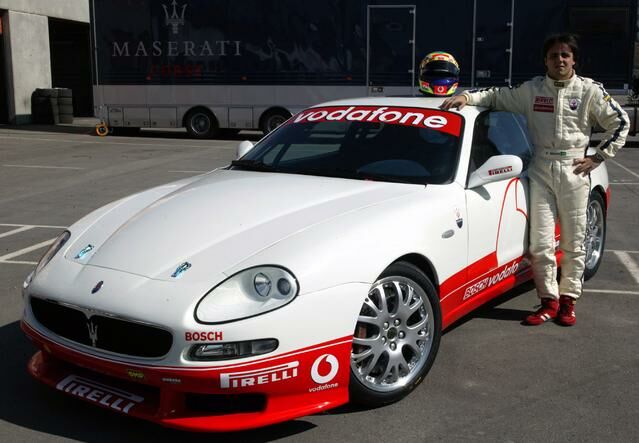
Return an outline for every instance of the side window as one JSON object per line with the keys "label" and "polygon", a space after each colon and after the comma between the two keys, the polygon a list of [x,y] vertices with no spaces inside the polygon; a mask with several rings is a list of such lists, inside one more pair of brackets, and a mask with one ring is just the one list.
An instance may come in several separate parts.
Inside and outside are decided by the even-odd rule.
{"label": "side window", "polygon": [[515,155],[521,158],[523,163],[523,169],[526,170],[532,157],[532,146],[527,131],[524,117],[510,112],[493,111],[481,114],[476,120],[471,154],[470,172],[472,172],[483,164],[490,156],[505,154]]}

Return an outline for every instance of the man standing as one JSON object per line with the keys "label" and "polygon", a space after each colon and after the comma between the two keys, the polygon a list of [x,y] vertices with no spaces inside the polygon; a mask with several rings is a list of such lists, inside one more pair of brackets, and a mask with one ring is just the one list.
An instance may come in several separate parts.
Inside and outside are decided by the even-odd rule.
{"label": "man standing", "polygon": [[[538,325],[555,318],[560,325],[571,326],[576,322],[574,306],[582,291],[585,254],[584,241],[586,230],[586,216],[590,184],[589,173],[607,159],[613,157],[624,144],[629,125],[628,117],[619,104],[608,94],[600,83],[577,75],[573,69],[578,59],[578,46],[576,38],[568,33],[549,37],[544,43],[543,50],[546,76],[534,78],[514,88],[492,88],[466,92],[445,100],[441,107],[446,110],[455,107],[460,109],[467,104],[519,113],[525,116],[535,150],[529,173],[530,183],[530,249],[533,273],[538,295],[541,299],[541,308],[526,317],[525,324]],[[596,123],[605,130],[605,137],[597,147],[594,155],[586,156],[591,129]],[[557,267],[555,257],[555,220],[560,222],[560,248],[563,254],[561,280],[557,286]]]}

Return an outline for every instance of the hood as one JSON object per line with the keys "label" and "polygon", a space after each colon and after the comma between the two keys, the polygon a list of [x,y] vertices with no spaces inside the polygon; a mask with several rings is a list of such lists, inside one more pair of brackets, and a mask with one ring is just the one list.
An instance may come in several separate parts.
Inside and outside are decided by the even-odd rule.
{"label": "hood", "polygon": [[[287,237],[340,215],[420,190],[424,186],[287,174],[281,174],[231,170],[217,170],[151,202],[146,192],[130,198],[125,208],[119,207],[117,216],[106,215],[97,220],[76,239],[66,252],[66,258],[87,265],[107,268],[156,279],[174,281],[171,276],[181,263],[190,262],[191,268],[180,277],[186,281],[211,281],[212,277]],[[93,246],[92,250],[80,259],[77,254],[89,244]],[[127,209],[131,212],[124,217],[121,212]]]}

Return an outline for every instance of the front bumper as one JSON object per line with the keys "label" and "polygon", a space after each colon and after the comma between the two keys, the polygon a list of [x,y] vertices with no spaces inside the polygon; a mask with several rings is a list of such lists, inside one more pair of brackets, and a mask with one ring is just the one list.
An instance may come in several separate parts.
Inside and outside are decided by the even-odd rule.
{"label": "front bumper", "polygon": [[28,369],[32,376],[66,394],[107,409],[167,426],[192,431],[232,431],[260,427],[323,411],[348,402],[349,367],[352,336],[344,337],[276,356],[267,357],[247,363],[230,363],[224,366],[191,368],[132,364],[89,355],[50,340],[23,320],[20,327],[40,350],[29,360]]}

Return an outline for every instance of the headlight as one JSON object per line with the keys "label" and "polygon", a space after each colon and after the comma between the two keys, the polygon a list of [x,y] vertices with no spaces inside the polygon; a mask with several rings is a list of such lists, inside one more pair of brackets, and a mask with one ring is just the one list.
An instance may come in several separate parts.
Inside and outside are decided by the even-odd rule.
{"label": "headlight", "polygon": [[70,231],[64,231],[50,246],[38,263],[34,272],[34,276],[38,274],[50,261],[55,255],[63,246],[67,242],[71,235]]}
{"label": "headlight", "polygon": [[195,319],[201,323],[220,323],[243,319],[265,313],[284,306],[294,299],[298,292],[299,287],[296,278],[287,270],[279,267],[271,266],[261,266],[242,271],[229,278],[211,290],[200,300],[195,310]]}

